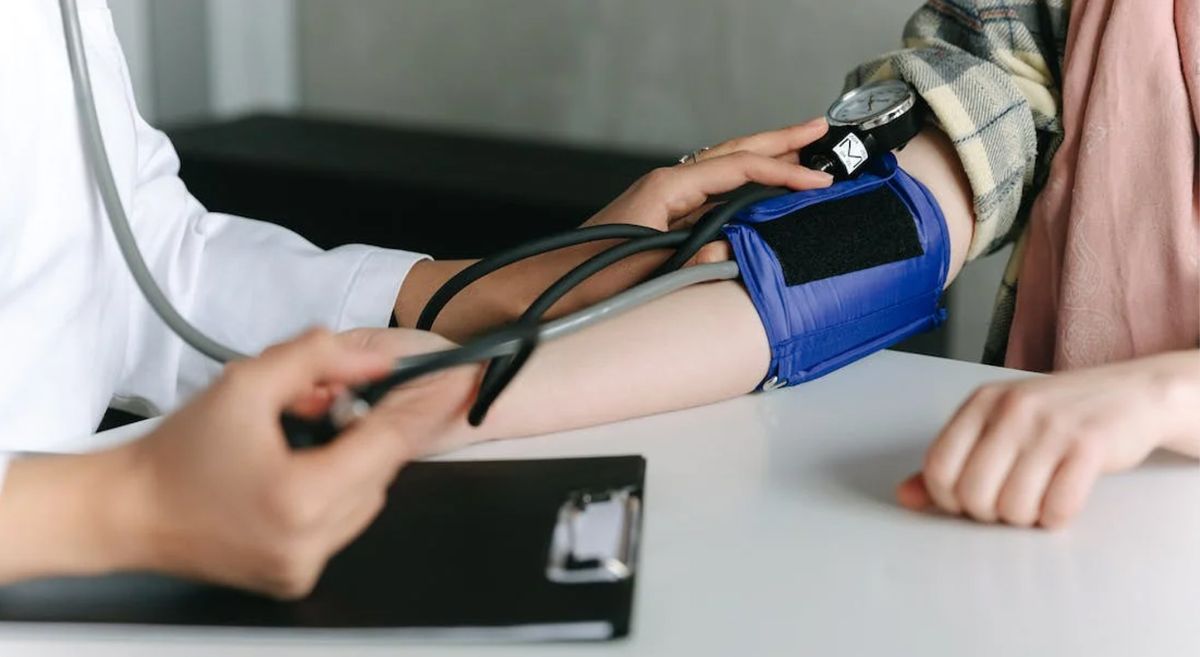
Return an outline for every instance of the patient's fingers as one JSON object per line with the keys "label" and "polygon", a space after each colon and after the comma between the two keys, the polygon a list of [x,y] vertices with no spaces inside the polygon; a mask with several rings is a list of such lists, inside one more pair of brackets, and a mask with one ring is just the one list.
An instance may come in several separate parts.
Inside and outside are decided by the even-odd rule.
{"label": "patient's fingers", "polygon": [[796,151],[824,136],[829,128],[823,116],[805,123],[777,130],[760,133],[727,141],[699,154],[697,159],[703,161],[741,151],[749,152],[768,157],[779,158],[786,162],[795,163],[797,159]]}

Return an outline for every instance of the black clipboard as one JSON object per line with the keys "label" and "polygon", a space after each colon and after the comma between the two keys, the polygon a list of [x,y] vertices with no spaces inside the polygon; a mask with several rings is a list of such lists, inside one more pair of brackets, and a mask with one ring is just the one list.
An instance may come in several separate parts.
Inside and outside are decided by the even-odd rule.
{"label": "black clipboard", "polygon": [[310,598],[287,604],[231,590],[151,575],[131,575],[47,580],[0,587],[0,623],[175,626],[190,628],[264,628],[335,631],[372,630],[372,635],[423,640],[524,641],[613,639],[629,634],[642,510],[645,461],[640,455],[573,459],[413,463],[404,469],[391,489],[386,509],[359,539],[333,558]]}

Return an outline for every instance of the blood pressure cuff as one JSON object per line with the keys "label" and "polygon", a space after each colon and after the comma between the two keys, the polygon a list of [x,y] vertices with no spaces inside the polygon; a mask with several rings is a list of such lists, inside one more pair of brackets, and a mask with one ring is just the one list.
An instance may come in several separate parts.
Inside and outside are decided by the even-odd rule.
{"label": "blood pressure cuff", "polygon": [[930,191],[900,168],[893,155],[887,154],[860,177],[823,189],[787,194],[748,207],[724,228],[750,296],[766,330],[771,349],[771,366],[761,387],[771,389],[812,380],[913,335],[939,326],[947,315],[939,302],[948,272],[950,252],[948,231],[942,211]]}

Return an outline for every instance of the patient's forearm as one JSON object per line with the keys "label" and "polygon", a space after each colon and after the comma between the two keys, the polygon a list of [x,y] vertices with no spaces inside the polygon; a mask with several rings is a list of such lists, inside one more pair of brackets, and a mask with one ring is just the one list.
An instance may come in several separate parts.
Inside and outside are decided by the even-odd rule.
{"label": "patient's forearm", "polygon": [[542,345],[495,406],[474,440],[545,433],[700,405],[744,394],[759,383],[769,363],[768,343],[761,322],[744,289],[738,283],[724,282],[693,287],[561,340]]}
{"label": "patient's forearm", "polygon": [[[562,340],[541,346],[531,361],[497,403],[481,429],[471,429],[463,423],[463,432],[477,432],[469,440],[544,433],[705,404],[748,393],[762,380],[769,364],[769,347],[761,321],[742,285],[732,281],[693,287]],[[973,218],[970,189],[951,145],[939,131],[928,129],[900,154],[902,166],[934,192],[945,214],[951,238],[951,260],[948,282],[961,270],[972,234]]]}

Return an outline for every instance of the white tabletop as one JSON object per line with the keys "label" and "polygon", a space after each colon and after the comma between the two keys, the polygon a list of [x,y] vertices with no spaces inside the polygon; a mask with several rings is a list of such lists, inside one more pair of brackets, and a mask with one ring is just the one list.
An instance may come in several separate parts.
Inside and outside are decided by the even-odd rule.
{"label": "white tabletop", "polygon": [[437,646],[354,637],[317,643],[252,633],[176,634],[134,629],[100,632],[46,628],[42,636],[0,628],[0,655],[221,655],[225,656],[410,655],[867,655],[978,656],[1053,655],[1194,657],[1200,652],[1200,470],[1193,461],[1158,455],[1140,470],[1103,479],[1084,513],[1068,529],[1057,532],[1012,529],[904,512],[892,504],[891,487],[919,464],[924,448],[948,415],[975,385],[1015,373],[958,362],[885,352],[820,380],[793,389],[747,397],[708,407],[561,435],[477,446],[449,458],[513,458],[640,453],[648,458],[644,537],[631,638],[605,645]]}

